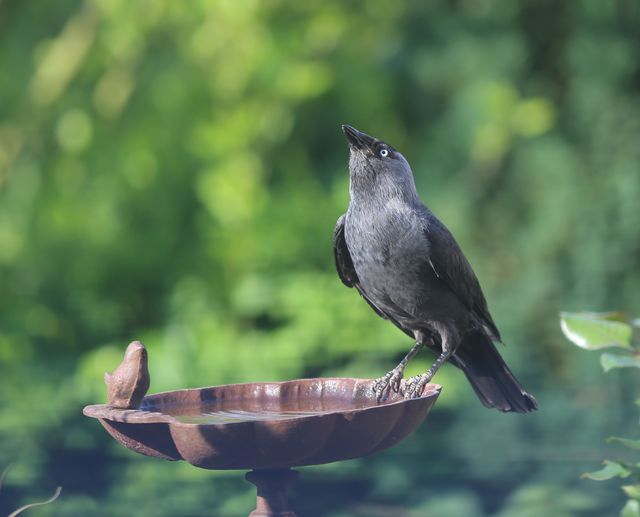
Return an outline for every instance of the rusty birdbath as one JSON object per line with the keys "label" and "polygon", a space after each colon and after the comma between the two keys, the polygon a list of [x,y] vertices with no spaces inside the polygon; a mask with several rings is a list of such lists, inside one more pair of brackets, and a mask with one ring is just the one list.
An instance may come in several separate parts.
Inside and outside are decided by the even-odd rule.
{"label": "rusty birdbath", "polygon": [[371,380],[350,378],[313,378],[288,381],[238,384],[172,391],[145,396],[137,409],[119,408],[103,404],[86,406],[83,411],[86,416],[98,419],[111,436],[126,447],[139,453],[168,460],[185,460],[195,466],[206,469],[223,470],[233,469],[250,470],[245,479],[257,486],[257,506],[250,517],[295,517],[295,513],[289,509],[286,490],[299,474],[290,467],[322,464],[361,457],[392,447],[411,434],[425,418],[440,393],[441,386],[432,384],[427,386],[421,397],[407,400],[393,392],[386,402],[377,403]]}

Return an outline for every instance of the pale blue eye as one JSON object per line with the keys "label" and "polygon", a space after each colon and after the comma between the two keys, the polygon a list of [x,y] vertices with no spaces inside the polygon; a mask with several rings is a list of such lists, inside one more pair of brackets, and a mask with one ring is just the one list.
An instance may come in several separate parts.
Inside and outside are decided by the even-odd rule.
{"label": "pale blue eye", "polygon": [[380,156],[383,157],[383,158],[388,156],[389,155],[389,151],[386,149],[382,149],[380,152]]}

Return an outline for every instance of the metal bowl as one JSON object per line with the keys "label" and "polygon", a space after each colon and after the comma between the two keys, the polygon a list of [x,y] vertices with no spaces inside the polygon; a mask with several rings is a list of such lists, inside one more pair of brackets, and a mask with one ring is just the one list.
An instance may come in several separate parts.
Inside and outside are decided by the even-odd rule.
{"label": "metal bowl", "polygon": [[426,416],[440,393],[441,386],[433,384],[427,385],[421,397],[407,400],[394,393],[384,403],[377,403],[370,379],[338,378],[316,378],[279,382],[249,383],[165,392],[144,397],[139,409],[119,409],[104,405],[91,405],[84,408],[84,415],[97,418],[109,433],[124,446],[139,453],[169,460],[184,460],[198,467],[209,469],[272,469],[328,463],[360,457],[392,447],[413,432]]}

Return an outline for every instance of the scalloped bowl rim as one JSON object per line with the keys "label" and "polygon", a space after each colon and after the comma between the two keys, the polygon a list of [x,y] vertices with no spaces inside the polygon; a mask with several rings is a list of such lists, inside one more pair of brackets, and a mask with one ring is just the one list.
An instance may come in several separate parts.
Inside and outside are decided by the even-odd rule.
{"label": "scalloped bowl rim", "polygon": [[[145,403],[162,397],[185,393],[199,392],[224,388],[235,388],[245,386],[273,386],[278,387],[300,383],[318,381],[348,381],[356,383],[372,383],[374,379],[338,377],[322,377],[320,378],[307,378],[284,381],[273,381],[238,383],[165,391],[147,395],[143,399],[140,409],[132,409],[117,408],[104,404],[98,404],[88,405],[83,408],[83,414],[88,417],[130,424],[142,424],[165,423],[182,427],[224,427],[232,425],[246,424],[248,420],[212,423],[185,422],[177,419],[172,415],[158,411],[151,411],[144,409]],[[429,383],[425,387],[423,393],[418,397],[410,399],[399,399],[358,408],[349,408],[321,411],[314,414],[288,418],[284,421],[292,423],[320,418],[335,414],[349,414],[370,412],[379,409],[404,404],[416,404],[440,395],[442,385]],[[265,424],[283,420],[266,418],[259,420],[253,420],[252,422]],[[177,401],[173,407],[186,406],[195,406],[195,404],[181,404]],[[237,397],[241,399],[246,397]]]}

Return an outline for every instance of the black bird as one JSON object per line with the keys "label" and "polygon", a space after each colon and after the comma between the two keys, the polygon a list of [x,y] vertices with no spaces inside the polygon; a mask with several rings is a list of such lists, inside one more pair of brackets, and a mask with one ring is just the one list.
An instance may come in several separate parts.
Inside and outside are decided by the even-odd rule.
{"label": "black bird", "polygon": [[[391,390],[404,392],[405,398],[417,397],[442,364],[447,360],[463,370],[483,405],[507,412],[528,412],[538,408],[536,400],[524,390],[501,358],[493,342],[501,342],[500,334],[490,314],[480,285],[469,263],[452,235],[444,225],[421,201],[417,193],[410,165],[398,151],[384,142],[363,133],[348,125],[343,125],[342,129],[349,143],[350,201],[347,213],[338,219],[333,238],[335,263],[340,278],[347,287],[355,287],[378,315],[389,320],[415,340],[415,344],[398,366],[376,381],[374,387],[378,400],[387,398]],[[425,345],[439,355],[431,368],[424,374],[411,378],[402,386],[401,382],[406,365]]]}

